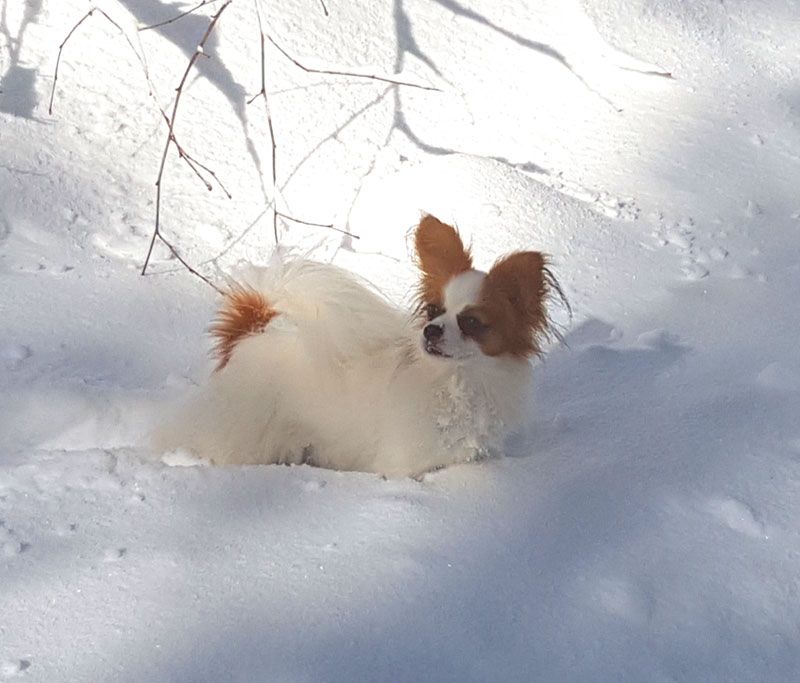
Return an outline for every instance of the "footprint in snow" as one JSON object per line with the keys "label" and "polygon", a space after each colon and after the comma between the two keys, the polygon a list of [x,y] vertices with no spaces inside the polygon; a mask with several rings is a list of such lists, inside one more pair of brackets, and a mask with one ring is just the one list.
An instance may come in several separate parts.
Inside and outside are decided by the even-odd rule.
{"label": "footprint in snow", "polygon": [[655,234],[661,246],[670,246],[682,256],[681,263],[681,272],[685,280],[694,281],[702,280],[710,275],[709,265],[712,259],[709,254],[698,248],[697,239],[695,232],[695,223],[693,217],[685,217],[674,222],[664,231],[657,230]]}
{"label": "footprint in snow", "polygon": [[764,276],[760,275],[756,276],[753,271],[737,263],[733,263],[728,273],[728,278],[735,280],[740,280],[755,277],[760,281],[764,281]]}
{"label": "footprint in snow", "polygon": [[744,208],[744,212],[747,217],[753,218],[758,216],[763,213],[763,209],[759,203],[753,200],[747,200]]}
{"label": "footprint in snow", "polygon": [[774,389],[786,391],[793,391],[800,387],[800,370],[780,362],[772,362],[760,370],[756,376],[756,382],[761,385]]}
{"label": "footprint in snow", "polygon": [[637,338],[637,346],[655,350],[661,350],[670,349],[679,346],[679,338],[675,335],[661,328],[657,328],[640,334]]}
{"label": "footprint in snow", "polygon": [[[720,230],[710,239],[697,234],[693,218],[689,217],[665,224],[663,215],[657,214],[652,217],[663,225],[652,232],[653,236],[661,247],[672,247],[681,257],[681,273],[684,279],[690,281],[700,281],[712,275],[720,274],[730,279],[740,279],[753,278],[763,282],[765,277],[752,271],[731,259],[729,250],[719,243],[729,234],[724,230]],[[761,207],[751,200],[745,205],[745,213],[751,217],[759,215]]]}
{"label": "footprint in snow", "polygon": [[578,327],[570,332],[570,337],[569,342],[570,348],[579,348],[609,345],[619,341],[623,336],[621,330],[595,317],[584,322]]}
{"label": "footprint in snow", "polygon": [[123,547],[119,548],[115,548],[107,549],[104,554],[103,558],[104,562],[117,562],[123,559],[127,554],[127,548]]}
{"label": "footprint in snow", "polygon": [[368,514],[385,514],[391,516],[397,516],[416,515],[421,512],[421,506],[419,501],[409,496],[401,495],[386,495],[372,498],[365,509]]}
{"label": "footprint in snow", "polygon": [[630,222],[636,221],[641,211],[634,200],[621,198],[604,191],[595,191],[578,184],[559,179],[551,185],[563,193],[592,205],[597,211],[610,218]]}
{"label": "footprint in snow", "polygon": [[631,622],[640,623],[648,621],[652,611],[651,602],[647,595],[635,585],[623,579],[601,579],[595,590],[595,598],[608,613]]}
{"label": "footprint in snow", "polygon": [[695,262],[701,266],[710,267],[725,260],[728,255],[728,251],[721,247],[717,246],[714,246],[708,249],[698,249],[695,255]]}
{"label": "footprint in snow", "polygon": [[682,266],[682,272],[685,279],[691,281],[699,281],[709,276],[710,271],[694,261],[687,261]]}
{"label": "footprint in snow", "polygon": [[680,226],[676,226],[676,227],[667,232],[666,238],[667,242],[682,251],[688,252],[692,249],[695,239],[688,227]]}
{"label": "footprint in snow", "polygon": [[23,673],[31,666],[31,661],[24,659],[20,659],[16,660],[9,660],[0,662],[0,675],[4,678],[11,678]]}
{"label": "footprint in snow", "polygon": [[53,528],[54,533],[59,536],[64,537],[68,537],[76,533],[78,528],[77,523],[58,522]]}
{"label": "footprint in snow", "polygon": [[303,490],[307,492],[314,492],[318,491],[322,489],[327,485],[327,481],[322,479],[319,480],[315,479],[310,479],[308,480],[303,480],[300,485]]}
{"label": "footprint in snow", "polygon": [[20,541],[19,537],[12,529],[8,528],[3,520],[0,520],[0,554],[6,558],[11,558],[20,554],[29,548],[29,544]]}
{"label": "footprint in snow", "polygon": [[31,357],[32,353],[31,349],[27,346],[21,344],[11,343],[3,343],[0,347],[0,362],[8,369],[16,369],[26,360]]}
{"label": "footprint in snow", "polygon": [[756,519],[754,512],[749,506],[738,500],[731,498],[711,499],[706,506],[709,513],[721,523],[729,528],[752,538],[767,538],[763,524]]}

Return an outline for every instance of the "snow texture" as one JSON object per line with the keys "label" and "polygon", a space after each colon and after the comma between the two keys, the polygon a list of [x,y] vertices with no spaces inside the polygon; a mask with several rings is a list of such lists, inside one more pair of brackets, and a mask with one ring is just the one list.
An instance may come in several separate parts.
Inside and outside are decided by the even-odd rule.
{"label": "snow texture", "polygon": [[[166,131],[138,60],[117,29],[96,13],[82,24],[64,48],[52,117],[47,107],[58,45],[90,5],[82,0],[29,0],[0,3],[0,679],[35,681],[268,681],[797,680],[800,669],[800,305],[800,87],[800,7],[790,0],[732,0],[702,3],[638,0],[354,0],[349,2],[288,0],[262,4],[270,34],[304,64],[382,74],[440,88],[431,92],[364,79],[305,73],[267,45],[267,85],[278,144],[279,208],[300,218],[349,230],[360,240],[321,228],[280,221],[282,247],[353,270],[403,306],[416,279],[407,236],[422,209],[454,222],[471,243],[479,269],[514,248],[547,250],[575,313],[555,312],[566,333],[537,366],[529,429],[509,443],[504,457],[445,469],[418,481],[295,466],[207,467],[178,453],[166,458],[146,446],[146,435],[167,406],[209,375],[207,327],[217,296],[159,247],[149,276],[138,275],[153,223],[155,178]],[[263,99],[245,103],[260,86],[258,25],[252,3],[234,0],[207,42],[182,101],[175,134],[188,151],[214,170],[234,197],[207,190],[174,154],[168,160],[162,212],[164,230],[188,261],[219,282],[243,260],[264,265],[272,253],[270,146]],[[104,0],[100,4],[146,56],[157,102],[165,108],[219,1],[154,30],[136,32],[194,5],[154,0]]]}

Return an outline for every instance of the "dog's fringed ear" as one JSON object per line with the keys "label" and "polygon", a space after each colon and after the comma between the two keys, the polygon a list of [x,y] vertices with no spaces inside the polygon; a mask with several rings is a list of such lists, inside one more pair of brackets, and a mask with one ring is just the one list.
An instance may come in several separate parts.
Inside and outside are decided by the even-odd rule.
{"label": "dog's fringed ear", "polygon": [[546,308],[546,302],[554,285],[559,294],[561,290],[547,267],[547,259],[541,252],[528,251],[513,253],[497,261],[487,276],[487,287],[500,294],[519,318],[528,336],[527,342],[529,346],[525,353],[540,354],[539,339],[543,336],[547,337],[550,332],[550,322]]}
{"label": "dog's fringed ear", "polygon": [[420,297],[423,302],[442,304],[442,291],[447,282],[455,276],[472,268],[472,262],[469,250],[465,248],[461,239],[455,228],[442,222],[430,215],[424,215],[415,232],[415,245],[419,268],[421,272]]}

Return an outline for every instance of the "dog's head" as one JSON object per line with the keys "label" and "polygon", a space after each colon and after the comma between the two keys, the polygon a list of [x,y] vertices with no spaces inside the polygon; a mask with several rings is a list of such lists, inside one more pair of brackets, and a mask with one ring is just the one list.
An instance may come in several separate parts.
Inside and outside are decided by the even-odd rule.
{"label": "dog's head", "polygon": [[499,259],[487,273],[473,269],[471,256],[455,229],[428,215],[422,218],[415,235],[415,245],[421,277],[419,292],[419,305],[422,319],[421,344],[426,353],[436,358],[462,360],[478,357],[527,357],[540,354],[542,340],[551,329],[546,309],[546,301],[551,291],[562,293],[547,266],[547,259],[542,253],[533,251],[516,252]]}

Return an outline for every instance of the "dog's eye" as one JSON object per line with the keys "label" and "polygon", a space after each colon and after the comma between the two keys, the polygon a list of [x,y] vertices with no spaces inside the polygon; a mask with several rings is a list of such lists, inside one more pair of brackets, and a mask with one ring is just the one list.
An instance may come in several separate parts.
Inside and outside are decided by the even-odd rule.
{"label": "dog's eye", "polygon": [[424,311],[426,316],[428,320],[432,320],[442,315],[445,311],[443,308],[433,303],[429,303],[424,307]]}
{"label": "dog's eye", "polygon": [[459,328],[464,335],[468,337],[478,337],[488,329],[488,325],[472,315],[459,315],[457,318]]}

